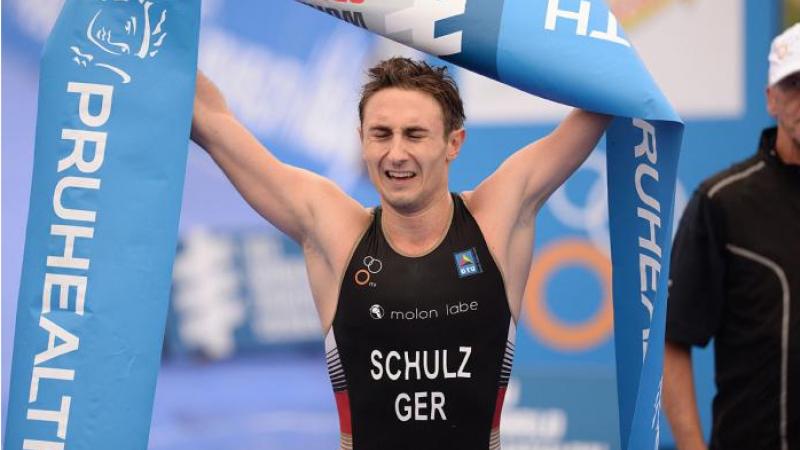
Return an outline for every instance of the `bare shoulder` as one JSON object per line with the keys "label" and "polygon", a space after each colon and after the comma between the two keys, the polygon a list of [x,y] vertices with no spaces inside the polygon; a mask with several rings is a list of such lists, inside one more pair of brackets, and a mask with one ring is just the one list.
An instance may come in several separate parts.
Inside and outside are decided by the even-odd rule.
{"label": "bare shoulder", "polygon": [[332,181],[324,179],[312,212],[313,222],[311,230],[303,247],[325,257],[333,266],[338,261],[348,257],[357,240],[372,220],[372,214],[371,209],[365,207],[344,192]]}
{"label": "bare shoulder", "polygon": [[483,182],[476,190],[462,193],[465,204],[475,219],[482,233],[487,246],[505,281],[507,298],[513,317],[518,319],[525,284],[531,263],[534,234],[534,221],[519,215],[520,208],[518,204],[514,204],[513,195],[495,184]]}
{"label": "bare shoulder", "polygon": [[461,196],[467,208],[477,223],[486,242],[493,256],[501,266],[505,264],[507,244],[511,229],[502,211],[502,200],[492,195],[483,183],[475,190],[462,192]]}
{"label": "bare shoulder", "polygon": [[326,180],[318,198],[314,201],[313,224],[310,232],[302,243],[312,295],[315,302],[323,332],[328,330],[335,314],[341,282],[352,254],[360,239],[372,221],[372,211],[366,208],[340,190],[333,182]]}
{"label": "bare shoulder", "polygon": [[489,194],[486,181],[485,181],[474,190],[464,191],[460,194],[467,208],[477,221],[479,217],[482,219],[490,219],[493,207],[490,200],[491,196]]}
{"label": "bare shoulder", "polygon": [[463,191],[459,194],[467,207],[471,212],[473,208],[471,204],[472,199],[472,195],[474,191],[470,190],[471,191]]}
{"label": "bare shoulder", "polygon": [[462,195],[466,205],[480,227],[485,239],[493,246],[499,257],[503,253],[509,239],[516,228],[525,227],[521,222],[524,217],[522,213],[525,209],[523,204],[525,200],[514,184],[503,182],[502,174],[495,172],[481,183],[472,191],[466,191]]}

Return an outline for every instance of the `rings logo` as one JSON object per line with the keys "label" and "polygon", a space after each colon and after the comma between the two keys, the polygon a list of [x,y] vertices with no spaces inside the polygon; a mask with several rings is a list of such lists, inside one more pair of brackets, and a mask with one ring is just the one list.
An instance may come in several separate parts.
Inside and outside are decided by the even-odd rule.
{"label": "rings logo", "polygon": [[370,273],[375,274],[379,273],[382,269],[382,262],[378,259],[371,256],[366,256],[363,261],[363,263],[367,268]]}
{"label": "rings logo", "polygon": [[381,319],[385,316],[384,310],[381,305],[375,304],[374,303],[369,309],[370,316],[374,319]]}
{"label": "rings logo", "polygon": [[373,275],[379,273],[382,269],[382,261],[369,255],[364,258],[362,262],[365,267],[356,271],[354,275],[354,280],[357,285],[362,286],[368,285],[370,287],[375,287],[376,283],[371,280]]}

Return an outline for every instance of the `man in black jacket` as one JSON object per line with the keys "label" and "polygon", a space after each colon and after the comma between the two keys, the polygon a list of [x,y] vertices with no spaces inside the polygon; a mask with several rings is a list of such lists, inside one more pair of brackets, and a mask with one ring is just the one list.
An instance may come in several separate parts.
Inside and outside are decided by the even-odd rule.
{"label": "man in black jacket", "polygon": [[713,424],[709,449],[800,450],[800,24],[796,24],[775,39],[771,46],[767,106],[778,127],[764,130],[756,155],[704,181],[696,191],[683,216],[673,247],[666,339],[663,401],[679,450],[706,449],[697,413],[692,374],[691,346],[704,346],[714,337],[717,394],[713,403]]}

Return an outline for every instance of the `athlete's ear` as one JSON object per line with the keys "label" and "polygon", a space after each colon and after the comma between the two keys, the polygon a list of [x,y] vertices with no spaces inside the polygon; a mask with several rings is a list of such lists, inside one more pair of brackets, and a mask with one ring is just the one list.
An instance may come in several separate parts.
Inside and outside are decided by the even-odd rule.
{"label": "athlete's ear", "polygon": [[466,136],[466,132],[464,128],[460,128],[460,129],[452,131],[449,135],[447,141],[447,146],[446,161],[449,162],[454,160],[458,155],[465,140]]}
{"label": "athlete's ear", "polygon": [[770,116],[776,117],[777,113],[777,94],[775,91],[775,87],[770,86],[766,88],[767,110]]}

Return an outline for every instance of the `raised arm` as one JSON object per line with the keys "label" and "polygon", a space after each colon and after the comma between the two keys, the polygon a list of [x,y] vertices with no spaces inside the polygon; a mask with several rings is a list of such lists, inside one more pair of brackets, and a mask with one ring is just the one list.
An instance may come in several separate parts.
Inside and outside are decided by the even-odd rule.
{"label": "raised arm", "polygon": [[502,192],[504,200],[501,206],[495,202],[484,202],[499,206],[509,218],[520,219],[532,219],[537,210],[547,199],[584,161],[595,146],[610,122],[612,117],[577,109],[572,111],[552,133],[522,148],[511,156],[488,178],[475,190],[472,197],[483,207],[482,197],[495,197]]}
{"label": "raised arm", "polygon": [[480,226],[505,278],[510,305],[513,314],[517,318],[531,259],[535,214],[548,197],[573,173],[588,156],[609,124],[611,117],[581,110],[573,110],[551,134],[522,148],[512,155],[489,177],[472,192],[464,195],[467,203]]}
{"label": "raised arm", "polygon": [[315,236],[317,217],[324,213],[328,221],[347,222],[350,215],[363,214],[363,209],[332,182],[311,172],[284,164],[273,155],[237,120],[228,108],[223,96],[216,86],[202,74],[198,73],[191,138],[209,153],[248,203],[265,219],[297,241],[303,243]]}

